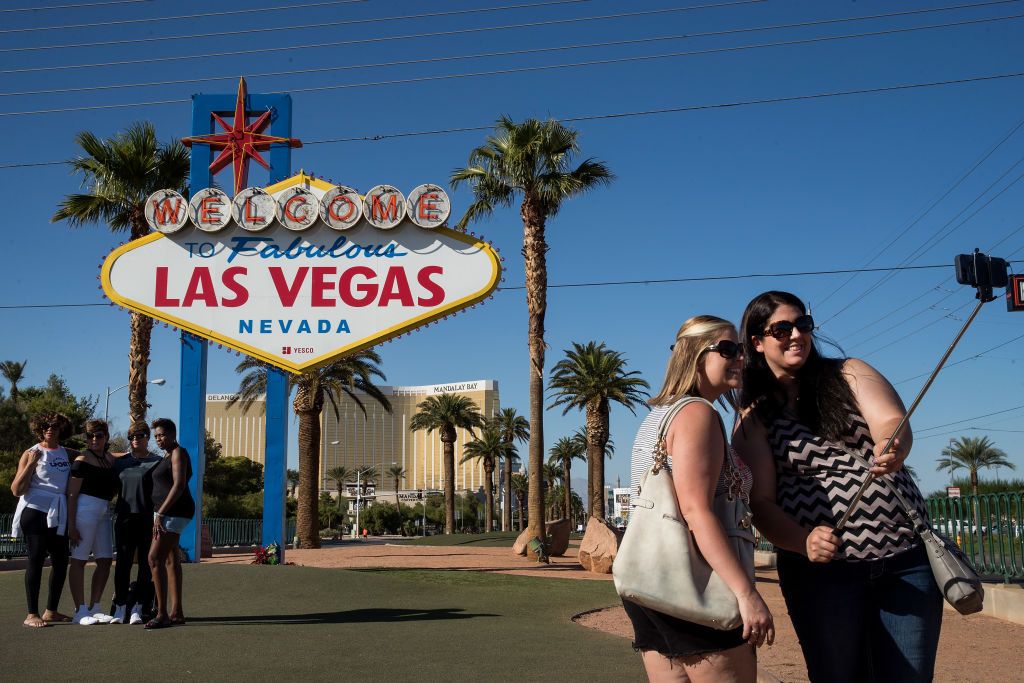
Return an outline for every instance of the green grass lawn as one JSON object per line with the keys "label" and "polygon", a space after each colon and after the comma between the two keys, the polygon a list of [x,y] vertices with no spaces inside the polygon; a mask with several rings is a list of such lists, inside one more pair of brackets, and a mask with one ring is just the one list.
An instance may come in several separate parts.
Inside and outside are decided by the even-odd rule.
{"label": "green grass lawn", "polygon": [[405,540],[398,542],[403,545],[439,546],[448,546],[467,545],[475,547],[512,547],[519,534],[518,530],[511,532],[493,532],[489,534],[454,534],[448,535],[442,534]]}
{"label": "green grass lawn", "polygon": [[[383,570],[337,570],[296,567],[202,565],[185,567],[185,606],[189,625],[149,633],[139,626],[57,626],[40,630],[24,629],[23,571],[0,572],[0,633],[4,680],[61,680],[86,677],[107,680],[234,679],[265,680],[271,677],[348,680],[453,681],[500,680],[537,681],[568,676],[589,681],[644,681],[640,660],[627,641],[575,625],[569,619],[576,613],[618,602],[611,582],[576,581],[457,571]],[[65,587],[61,608],[70,612],[70,597]]]}

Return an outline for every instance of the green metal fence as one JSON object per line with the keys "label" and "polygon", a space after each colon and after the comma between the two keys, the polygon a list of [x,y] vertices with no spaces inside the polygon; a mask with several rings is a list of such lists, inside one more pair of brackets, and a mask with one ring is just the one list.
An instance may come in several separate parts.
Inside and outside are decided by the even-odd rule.
{"label": "green metal fence", "polygon": [[1024,579],[1024,496],[1024,492],[988,494],[955,498],[932,498],[927,501],[929,515],[934,528],[958,544],[974,565],[977,571],[984,576],[1001,578],[1008,583],[1012,579]]}
{"label": "green metal fence", "polygon": [[[209,528],[215,547],[237,546],[246,547],[261,544],[262,526],[262,519],[244,519],[208,518],[203,521]],[[23,538],[14,539],[9,536],[14,514],[6,513],[0,515],[0,560],[26,556],[27,548]],[[288,519],[286,526],[286,542],[291,540],[295,534],[295,519]]]}

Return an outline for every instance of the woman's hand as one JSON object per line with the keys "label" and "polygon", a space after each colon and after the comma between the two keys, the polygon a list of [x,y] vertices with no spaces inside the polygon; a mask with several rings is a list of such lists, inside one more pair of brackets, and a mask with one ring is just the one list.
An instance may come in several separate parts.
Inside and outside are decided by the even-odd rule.
{"label": "woman's hand", "polygon": [[78,530],[76,525],[72,524],[69,529],[68,537],[72,545],[76,545],[82,540],[82,536]]}
{"label": "woman's hand", "polygon": [[775,638],[775,632],[773,619],[769,609],[756,589],[752,589],[750,592],[737,598],[740,614],[743,621],[743,630],[742,637],[751,645],[759,647],[763,644],[773,645]]}
{"label": "woman's hand", "polygon": [[831,561],[838,549],[841,540],[834,534],[834,530],[830,527],[826,526],[819,526],[811,531],[806,540],[806,555],[811,562],[827,563]]}
{"label": "woman's hand", "polygon": [[908,453],[901,443],[899,438],[895,438],[892,442],[888,451],[882,452],[888,439],[876,444],[874,448],[874,455],[870,472],[875,476],[894,473],[901,469]]}

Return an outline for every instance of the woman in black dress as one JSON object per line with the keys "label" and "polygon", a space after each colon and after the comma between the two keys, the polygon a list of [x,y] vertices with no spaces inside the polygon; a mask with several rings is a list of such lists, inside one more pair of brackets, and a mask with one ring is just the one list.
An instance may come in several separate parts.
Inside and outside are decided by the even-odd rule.
{"label": "woman in black dress", "polygon": [[156,594],[157,610],[153,618],[144,626],[148,629],[157,629],[186,623],[182,606],[182,574],[178,551],[180,536],[195,514],[195,504],[188,486],[192,473],[192,469],[188,452],[177,443],[175,425],[170,419],[160,418],[152,423],[154,441],[167,455],[152,469],[153,539],[149,555],[149,562]]}

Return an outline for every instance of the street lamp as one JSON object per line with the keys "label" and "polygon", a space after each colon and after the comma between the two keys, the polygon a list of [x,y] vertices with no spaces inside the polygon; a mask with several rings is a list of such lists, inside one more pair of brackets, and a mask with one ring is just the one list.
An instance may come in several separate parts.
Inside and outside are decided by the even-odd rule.
{"label": "street lamp", "polygon": [[[104,422],[108,422],[110,396],[118,391],[126,388],[130,385],[126,384],[112,390],[108,386],[106,390],[106,397],[104,417]],[[165,384],[166,380],[162,378],[157,378],[159,379],[150,380],[146,383],[161,386]]]}

